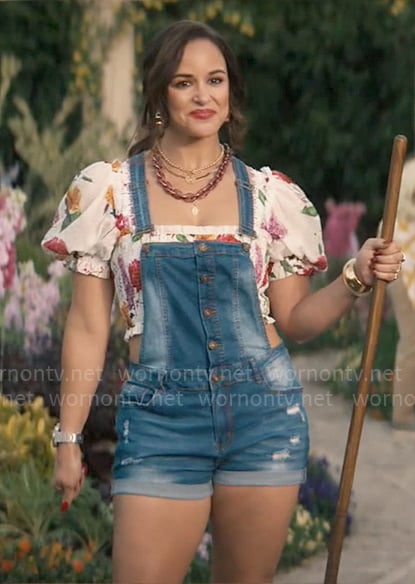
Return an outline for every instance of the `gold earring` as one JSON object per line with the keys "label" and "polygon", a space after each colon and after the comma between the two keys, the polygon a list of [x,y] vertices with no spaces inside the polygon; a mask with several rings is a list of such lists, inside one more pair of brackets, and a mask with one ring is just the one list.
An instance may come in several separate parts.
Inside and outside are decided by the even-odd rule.
{"label": "gold earring", "polygon": [[162,128],[164,124],[162,116],[160,112],[158,111],[157,111],[154,116],[155,124],[158,129],[160,129]]}

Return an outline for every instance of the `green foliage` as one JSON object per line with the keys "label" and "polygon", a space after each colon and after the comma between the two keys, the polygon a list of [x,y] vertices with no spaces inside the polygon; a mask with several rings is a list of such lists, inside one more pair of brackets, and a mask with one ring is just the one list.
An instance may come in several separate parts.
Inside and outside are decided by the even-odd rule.
{"label": "green foliage", "polygon": [[102,583],[111,581],[111,566],[109,557],[112,532],[112,515],[111,508],[103,502],[97,490],[93,488],[89,480],[85,481],[81,493],[64,516],[60,512],[61,495],[52,488],[50,474],[46,475],[40,472],[32,459],[22,466],[3,471],[0,486],[0,576],[0,582],[93,582]]}
{"label": "green foliage", "polygon": [[20,62],[12,55],[3,54],[0,59],[0,124],[2,120],[2,112],[4,105],[5,100],[10,88],[10,86],[14,78],[18,73],[20,69]]}
{"label": "green foliage", "polygon": [[[59,109],[70,82],[70,64],[74,34],[77,29],[81,12],[80,5],[75,0],[62,0],[58,2],[37,0],[24,0],[17,2],[0,2],[0,54],[14,54],[21,63],[21,68],[13,84],[13,95],[18,95],[30,104],[33,114],[40,128],[44,127]],[[6,124],[1,123],[0,130],[1,157],[5,166],[11,166],[15,159],[12,136]],[[12,94],[8,96],[5,106],[4,119],[10,118],[14,109]]]}
{"label": "green foliage", "polygon": [[59,514],[58,496],[51,487],[49,473],[49,484],[47,478],[41,475],[34,462],[31,460],[23,465],[14,469],[7,469],[2,471],[2,480],[0,484],[0,535],[15,538],[27,536],[36,541],[44,543],[52,539],[58,534],[57,529]]}
{"label": "green foliage", "polygon": [[[27,177],[26,191],[32,194],[28,211],[28,228],[32,237],[45,231],[57,207],[58,203],[73,177],[78,173],[81,168],[98,159],[105,159],[109,156],[119,154],[122,150],[116,130],[110,122],[99,116],[82,128],[75,140],[68,144],[66,136],[69,117],[79,103],[77,99],[68,97],[64,99],[61,108],[48,126],[40,131],[28,104],[18,97],[13,101],[20,115],[10,118],[9,125],[15,137],[15,147],[22,160],[26,162],[30,171]],[[36,192],[44,196],[32,196]]]}
{"label": "green foliage", "polygon": [[[367,398],[367,405],[371,413],[376,417],[390,419],[392,412],[392,401],[394,366],[395,354],[398,337],[398,329],[394,318],[388,318],[384,320],[380,331],[378,344],[371,376],[371,381]],[[333,392],[342,395],[348,399],[354,399],[358,392],[360,370],[362,354],[364,346],[364,339],[357,339],[346,351],[336,367],[335,375],[329,383]]]}
{"label": "green foliage", "polygon": [[249,91],[248,107],[250,133],[246,146],[246,156],[256,166],[268,164],[287,173],[303,186],[322,214],[326,198],[361,200],[367,203],[366,228],[372,233],[381,214],[393,136],[403,132],[411,141],[413,129],[413,74],[415,62],[414,41],[414,0],[409,0],[401,13],[393,14],[387,0],[296,0],[294,10],[292,0],[263,0],[252,4],[253,18],[257,31],[254,43],[246,44],[240,55]]}

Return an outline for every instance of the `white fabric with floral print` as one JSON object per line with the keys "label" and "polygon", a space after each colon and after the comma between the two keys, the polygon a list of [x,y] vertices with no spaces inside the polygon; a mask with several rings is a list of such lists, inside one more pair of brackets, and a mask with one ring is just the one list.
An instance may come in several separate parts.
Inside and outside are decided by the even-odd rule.
{"label": "white fabric with floral print", "polygon": [[283,278],[293,274],[308,275],[327,269],[327,262],[323,247],[320,219],[314,207],[299,186],[294,183],[285,175],[265,167],[259,171],[248,167],[254,201],[254,228],[258,237],[252,240],[249,236],[239,234],[237,225],[229,226],[154,225],[154,232],[141,235],[135,233],[133,208],[130,191],[130,179],[128,161],[110,163],[101,161],[88,166],[77,175],[60,203],[52,225],[42,240],[42,247],[56,258],[64,260],[67,267],[74,271],[103,278],[113,277],[122,315],[126,324],[126,340],[137,334],[142,334],[144,317],[140,272],[140,257],[142,244],[154,242],[190,242],[203,239],[251,243],[250,256],[254,267],[261,311],[265,322],[273,323],[266,291],[270,281]]}

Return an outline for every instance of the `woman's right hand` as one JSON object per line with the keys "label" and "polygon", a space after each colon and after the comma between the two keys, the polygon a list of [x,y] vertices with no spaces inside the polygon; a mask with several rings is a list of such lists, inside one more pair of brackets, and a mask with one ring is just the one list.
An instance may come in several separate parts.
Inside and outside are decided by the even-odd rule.
{"label": "woman's right hand", "polygon": [[62,443],[57,448],[54,470],[53,481],[53,486],[58,490],[62,492],[62,498],[61,511],[63,512],[67,510],[80,491],[86,474],[86,468],[82,463],[82,453],[78,444]]}

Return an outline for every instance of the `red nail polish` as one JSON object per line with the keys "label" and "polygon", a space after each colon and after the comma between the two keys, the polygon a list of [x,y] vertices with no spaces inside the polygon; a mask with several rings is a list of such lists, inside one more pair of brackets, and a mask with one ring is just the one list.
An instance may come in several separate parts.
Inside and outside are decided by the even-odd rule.
{"label": "red nail polish", "polygon": [[63,513],[67,511],[69,507],[69,505],[68,501],[63,501],[61,504],[60,511]]}

